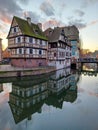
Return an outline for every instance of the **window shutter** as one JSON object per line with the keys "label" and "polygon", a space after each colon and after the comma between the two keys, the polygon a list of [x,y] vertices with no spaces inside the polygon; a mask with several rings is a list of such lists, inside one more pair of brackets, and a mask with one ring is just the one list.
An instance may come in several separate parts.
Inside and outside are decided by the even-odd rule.
{"label": "window shutter", "polygon": [[19,49],[17,49],[17,54],[19,54]]}
{"label": "window shutter", "polygon": [[24,48],[22,48],[22,54],[24,54]]}
{"label": "window shutter", "polygon": [[23,41],[23,37],[21,35],[21,42],[20,40],[21,44]]}
{"label": "window shutter", "polygon": [[29,54],[29,48],[27,48],[27,54]]}
{"label": "window shutter", "polygon": [[18,43],[17,36],[15,39],[15,43]]}

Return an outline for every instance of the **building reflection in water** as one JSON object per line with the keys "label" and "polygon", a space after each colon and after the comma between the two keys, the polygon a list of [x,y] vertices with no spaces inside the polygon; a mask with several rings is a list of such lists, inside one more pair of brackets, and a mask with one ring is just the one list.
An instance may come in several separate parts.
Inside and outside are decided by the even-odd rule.
{"label": "building reflection in water", "polygon": [[44,78],[40,78],[37,80],[29,80],[25,81],[21,80],[18,82],[12,84],[12,91],[9,96],[9,104],[14,117],[15,123],[18,123],[26,118],[31,119],[32,115],[33,114],[37,112],[41,113],[41,109],[44,103],[48,105],[52,105],[54,107],[59,108],[61,109],[64,101],[73,102],[76,100],[77,96],[77,82],[79,79],[79,74],[75,71],[76,72],[70,70],[70,68],[66,69],[64,69],[56,71],[55,73],[48,77],[48,76]]}
{"label": "building reflection in water", "polygon": [[3,85],[4,84],[0,83],[0,94],[3,90]]}

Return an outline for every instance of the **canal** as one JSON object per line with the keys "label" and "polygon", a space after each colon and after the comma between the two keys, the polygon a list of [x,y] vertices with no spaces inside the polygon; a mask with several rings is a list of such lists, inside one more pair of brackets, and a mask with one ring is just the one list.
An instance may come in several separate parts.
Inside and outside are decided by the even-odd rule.
{"label": "canal", "polygon": [[59,70],[48,75],[37,77],[31,77],[33,76],[13,79],[15,78],[4,79],[0,80],[0,130],[98,130],[98,76],[96,72],[90,71],[83,71],[83,72],[72,70],[69,68],[65,69]]}

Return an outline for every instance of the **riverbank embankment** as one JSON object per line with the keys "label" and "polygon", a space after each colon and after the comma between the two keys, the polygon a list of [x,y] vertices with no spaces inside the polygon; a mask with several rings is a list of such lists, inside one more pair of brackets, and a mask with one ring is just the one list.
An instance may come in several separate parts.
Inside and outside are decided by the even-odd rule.
{"label": "riverbank embankment", "polygon": [[41,67],[27,68],[14,67],[10,65],[0,65],[0,77],[19,77],[26,76],[35,75],[39,75],[48,73],[52,72],[56,70],[55,67],[45,66],[46,67]]}

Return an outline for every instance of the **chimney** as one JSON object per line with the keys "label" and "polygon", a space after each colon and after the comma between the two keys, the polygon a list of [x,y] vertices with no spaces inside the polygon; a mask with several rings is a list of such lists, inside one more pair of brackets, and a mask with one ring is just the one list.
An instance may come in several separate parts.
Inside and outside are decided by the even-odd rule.
{"label": "chimney", "polygon": [[41,31],[42,29],[42,23],[39,23],[37,24]]}
{"label": "chimney", "polygon": [[31,24],[31,18],[29,17],[27,17],[27,21],[30,26]]}

